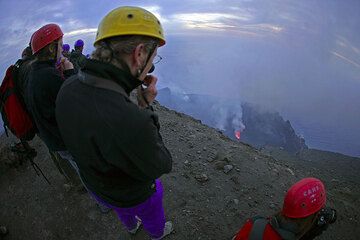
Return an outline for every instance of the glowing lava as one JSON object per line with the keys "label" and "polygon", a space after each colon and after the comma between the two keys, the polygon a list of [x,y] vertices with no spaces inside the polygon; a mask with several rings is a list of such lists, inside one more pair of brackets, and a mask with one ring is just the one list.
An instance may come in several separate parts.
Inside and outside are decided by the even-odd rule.
{"label": "glowing lava", "polygon": [[241,136],[241,131],[237,130],[239,131],[235,131],[235,136],[239,141]]}

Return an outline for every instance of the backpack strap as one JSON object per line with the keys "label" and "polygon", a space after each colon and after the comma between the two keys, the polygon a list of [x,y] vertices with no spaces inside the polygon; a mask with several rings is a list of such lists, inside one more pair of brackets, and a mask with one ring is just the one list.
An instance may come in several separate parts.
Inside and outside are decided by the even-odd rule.
{"label": "backpack strap", "polygon": [[25,61],[26,60],[18,59],[14,65],[12,66],[14,66],[13,69],[13,75],[14,83],[16,83],[18,78],[19,70],[21,66]]}
{"label": "backpack strap", "polygon": [[106,89],[109,90],[114,91],[121,94],[127,98],[128,100],[129,98],[129,97],[123,88],[118,84],[113,81],[106,79],[98,77],[92,75],[90,76],[80,70],[79,70],[78,74],[77,74],[80,81],[85,84],[88,85],[98,88]]}
{"label": "backpack strap", "polygon": [[263,238],[264,233],[267,223],[268,225],[268,221],[266,218],[257,216],[257,217],[252,218],[253,222],[253,226],[249,235],[249,240],[262,240]]}
{"label": "backpack strap", "polygon": [[14,67],[16,68],[20,68],[20,66],[27,60],[19,59],[15,62]]}
{"label": "backpack strap", "polygon": [[290,231],[292,230],[295,231],[296,225],[292,224],[289,223],[284,226],[280,227],[280,226],[276,217],[271,217],[269,222],[270,224],[276,232],[280,235],[282,239],[287,240],[295,240],[296,238],[294,232]]}
{"label": "backpack strap", "polygon": [[9,136],[6,124],[4,122],[3,126],[6,136],[9,137]]}

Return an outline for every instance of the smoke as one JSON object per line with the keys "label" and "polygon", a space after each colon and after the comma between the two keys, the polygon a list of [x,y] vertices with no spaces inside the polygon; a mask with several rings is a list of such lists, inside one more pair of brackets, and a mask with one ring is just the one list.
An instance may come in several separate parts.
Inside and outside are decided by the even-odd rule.
{"label": "smoke", "polygon": [[242,131],[246,128],[242,120],[242,110],[241,101],[238,99],[231,99],[221,98],[217,96],[194,94],[188,94],[168,88],[163,88],[158,91],[157,100],[162,104],[170,108],[187,114],[201,120],[205,124],[211,127],[218,129],[226,134],[230,137],[233,137],[234,131]]}
{"label": "smoke", "polygon": [[232,121],[232,125],[233,129],[237,130],[242,131],[245,129],[245,125],[243,124],[241,119],[237,116],[235,116]]}
{"label": "smoke", "polygon": [[242,121],[242,111],[241,106],[240,109],[236,109],[236,108],[240,108],[239,107],[235,107],[234,112],[234,116],[231,123],[232,123],[232,126],[234,130],[238,130],[242,132],[245,128],[245,126]]}
{"label": "smoke", "polygon": [[185,95],[184,94],[183,100],[187,102],[190,100],[189,96]]}
{"label": "smoke", "polygon": [[[243,124],[242,117],[242,109],[241,104],[239,100],[236,101],[232,100],[223,99],[219,100],[218,98],[218,103],[212,106],[210,111],[212,114],[213,119],[214,123],[214,127],[222,131],[231,132],[238,131],[242,131],[245,129],[245,125]],[[238,102],[238,104],[235,103]]]}
{"label": "smoke", "polygon": [[225,131],[226,129],[226,121],[227,123],[229,109],[227,109],[223,107],[218,104],[212,107],[211,112],[213,112],[214,117],[215,121],[215,128],[220,129],[218,130]]}

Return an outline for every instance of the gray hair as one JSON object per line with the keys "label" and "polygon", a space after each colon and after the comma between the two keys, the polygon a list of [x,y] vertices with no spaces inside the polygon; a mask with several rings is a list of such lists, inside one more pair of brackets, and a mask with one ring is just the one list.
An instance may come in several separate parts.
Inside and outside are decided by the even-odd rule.
{"label": "gray hair", "polygon": [[[159,40],[155,38],[146,36],[134,35],[125,36],[115,37],[99,41],[95,46],[95,50],[92,52],[91,57],[93,59],[112,64],[125,70],[124,67],[125,61],[121,61],[125,55],[131,54],[139,44],[143,43],[145,45],[145,49],[148,53],[153,50],[155,46],[159,44]],[[114,55],[119,56],[116,58],[114,58]]]}

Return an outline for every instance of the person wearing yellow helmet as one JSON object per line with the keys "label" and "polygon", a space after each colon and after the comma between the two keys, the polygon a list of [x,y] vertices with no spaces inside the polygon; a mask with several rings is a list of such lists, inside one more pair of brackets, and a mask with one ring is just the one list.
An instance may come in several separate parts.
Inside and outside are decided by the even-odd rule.
{"label": "person wearing yellow helmet", "polygon": [[[161,239],[172,232],[173,228],[170,221],[166,222],[162,203],[163,189],[159,176],[171,172],[172,166],[172,157],[165,145],[160,134],[158,117],[151,105],[157,94],[156,86],[157,78],[149,74],[154,68],[157,56],[157,49],[166,43],[161,23],[150,11],[137,7],[120,7],[113,10],[104,17],[99,25],[94,44],[95,48],[91,58],[86,60],[84,67],[74,76],[66,81],[59,92],[56,103],[56,116],[63,139],[70,152],[74,157],[79,169],[83,182],[98,201],[113,209],[117,214],[129,233],[135,234],[141,223],[152,239]],[[137,105],[129,99],[130,92],[137,89],[138,99]]]}

